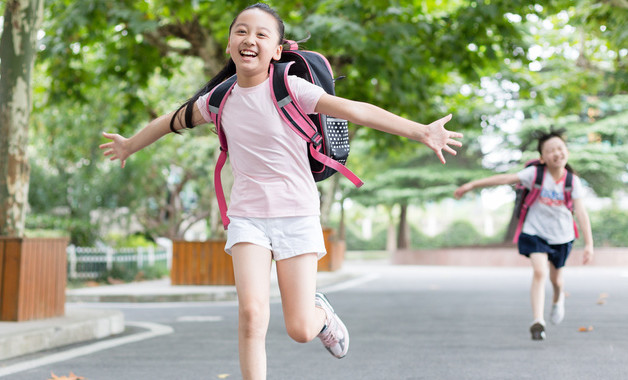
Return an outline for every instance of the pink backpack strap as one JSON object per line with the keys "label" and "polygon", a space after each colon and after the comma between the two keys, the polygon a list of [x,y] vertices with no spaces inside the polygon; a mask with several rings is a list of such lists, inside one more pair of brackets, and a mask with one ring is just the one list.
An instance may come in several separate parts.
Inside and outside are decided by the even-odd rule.
{"label": "pink backpack strap", "polygon": [[[571,171],[567,171],[566,178],[564,182],[564,199],[565,205],[572,213],[572,215],[574,211],[574,207],[572,195],[573,187],[573,174]],[[575,238],[579,238],[579,233],[575,219],[573,221],[574,230],[575,234]]]}
{"label": "pink backpack strap", "polygon": [[536,201],[539,196],[541,192],[544,175],[545,166],[541,165],[537,165],[536,169],[534,181],[531,188],[529,192],[523,201],[519,218],[518,224],[513,239],[513,243],[518,243],[518,239],[521,233],[524,222],[528,211],[531,205]]}
{"label": "pink backpack strap", "polygon": [[283,45],[285,50],[292,50],[290,51],[298,50],[299,47],[297,42],[296,42],[292,40],[285,40]]}
{"label": "pink backpack strap", "polygon": [[[294,96],[288,84],[288,76],[289,68],[294,62],[280,63],[280,65],[285,65],[285,70],[282,66],[283,72],[283,77],[277,77],[274,73],[276,64],[271,65],[270,71],[271,83],[271,97],[282,119],[302,138],[309,143],[310,152],[312,157],[323,164],[334,169],[345,176],[357,187],[363,186],[363,182],[349,169],[341,163],[321,153],[323,138],[314,124],[297,102],[293,100]],[[279,93],[279,89],[285,88],[287,93]]]}
{"label": "pink backpack strap", "polygon": [[214,173],[214,184],[217,201],[221,216],[222,223],[225,230],[227,229],[230,221],[227,215],[227,206],[221,180],[221,171],[227,159],[228,147],[227,141],[221,126],[221,121],[222,113],[226,100],[236,83],[238,78],[234,75],[215,87],[209,94],[206,105],[209,113],[215,126],[218,136],[220,144],[220,154],[217,161]]}

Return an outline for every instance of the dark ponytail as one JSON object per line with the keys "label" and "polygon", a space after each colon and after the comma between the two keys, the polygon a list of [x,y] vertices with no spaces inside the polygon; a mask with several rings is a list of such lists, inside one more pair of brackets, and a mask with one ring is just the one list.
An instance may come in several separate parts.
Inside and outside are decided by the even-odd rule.
{"label": "dark ponytail", "polygon": [[[236,69],[235,64],[230,57],[227,63],[221,71],[202,87],[198,92],[179,107],[174,113],[170,123],[170,130],[175,133],[179,133],[174,126],[175,121],[181,110],[185,109],[182,123],[185,128],[194,128],[192,119],[194,103],[202,96],[210,92],[215,87],[236,73]],[[229,28],[229,36],[235,22],[240,14],[249,9],[259,9],[268,13],[274,17],[277,22],[277,26],[279,35],[279,44],[284,44],[285,28],[283,21],[276,11],[263,3],[257,3],[243,9],[233,20]]]}
{"label": "dark ponytail", "polygon": [[175,119],[179,114],[181,110],[185,108],[182,125],[183,124],[185,128],[192,128],[194,127],[192,119],[194,103],[202,96],[210,92],[215,87],[236,73],[236,69],[233,61],[230,57],[227,63],[216,76],[215,76],[191,97],[176,110],[170,122],[170,130],[175,133],[181,133],[177,131],[174,126]]}

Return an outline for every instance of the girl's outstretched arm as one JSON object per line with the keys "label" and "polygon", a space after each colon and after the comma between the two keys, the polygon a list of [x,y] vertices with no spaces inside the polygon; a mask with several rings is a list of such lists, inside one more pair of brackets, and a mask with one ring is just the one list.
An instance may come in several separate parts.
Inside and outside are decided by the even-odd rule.
{"label": "girl's outstretched arm", "polygon": [[494,186],[517,183],[520,181],[518,176],[515,172],[514,174],[499,174],[481,179],[468,182],[456,189],[454,193],[455,198],[459,199],[467,192],[477,188],[487,187]]}
{"label": "girl's outstretched arm", "polygon": [[453,138],[463,138],[462,133],[452,132],[445,129],[444,125],[452,118],[450,114],[428,125],[420,124],[396,115],[374,105],[367,103],[354,101],[327,94],[323,94],[317,103],[316,112],[348,120],[354,123],[421,142],[434,151],[443,164],[445,160],[442,150],[456,156],[456,152],[451,146],[462,146],[462,143]]}
{"label": "girl's outstretched arm", "polygon": [[592,232],[589,217],[585,207],[581,199],[574,199],[574,211],[576,218],[578,224],[583,235],[585,245],[584,250],[583,264],[587,264],[592,260],[594,252]]}
{"label": "girl's outstretched arm", "polygon": [[[152,121],[136,134],[130,138],[126,138],[118,134],[103,132],[103,136],[113,141],[98,146],[105,150],[104,155],[109,156],[111,161],[120,160],[121,167],[124,168],[127,158],[136,152],[151,144],[170,132],[170,122],[175,112],[174,111],[157,118]],[[194,125],[198,125],[206,122],[205,121],[194,103],[192,120]],[[174,126],[177,130],[183,129],[184,125],[181,119],[184,111],[182,110],[175,119]]]}

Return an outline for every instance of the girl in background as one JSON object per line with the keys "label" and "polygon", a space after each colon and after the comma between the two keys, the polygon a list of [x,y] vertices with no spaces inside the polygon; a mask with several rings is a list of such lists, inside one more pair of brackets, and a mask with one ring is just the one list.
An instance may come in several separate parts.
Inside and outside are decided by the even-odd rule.
{"label": "girl in background", "polygon": [[[555,325],[563,321],[565,310],[563,268],[570,253],[575,236],[573,215],[565,205],[564,192],[564,183],[569,167],[567,163],[568,157],[568,149],[561,135],[555,131],[542,135],[539,139],[537,148],[540,155],[540,163],[545,165],[543,182],[540,196],[529,208],[518,242],[519,253],[529,258],[533,268],[533,278],[531,288],[531,301],[534,320],[530,328],[532,340],[542,340],[546,338],[544,313],[545,295],[545,283],[548,272],[553,289],[553,301],[550,319]],[[515,174],[500,174],[469,182],[459,187],[454,194],[457,199],[467,192],[476,188],[519,183],[529,189],[533,186],[537,167],[532,165]],[[575,216],[584,237],[584,265],[592,260],[594,251],[590,221],[582,200],[582,186],[579,178],[574,173],[572,194]]]}

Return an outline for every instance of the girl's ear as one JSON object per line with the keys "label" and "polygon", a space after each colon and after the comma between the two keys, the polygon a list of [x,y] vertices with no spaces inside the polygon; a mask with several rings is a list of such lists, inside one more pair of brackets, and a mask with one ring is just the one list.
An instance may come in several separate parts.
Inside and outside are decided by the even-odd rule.
{"label": "girl's ear", "polygon": [[228,42],[225,52],[227,54],[231,53],[229,52],[230,48],[230,43]]}
{"label": "girl's ear", "polygon": [[274,60],[278,60],[282,57],[281,56],[283,49],[283,45],[281,44],[280,43],[277,47],[275,54],[274,53],[273,58]]}

